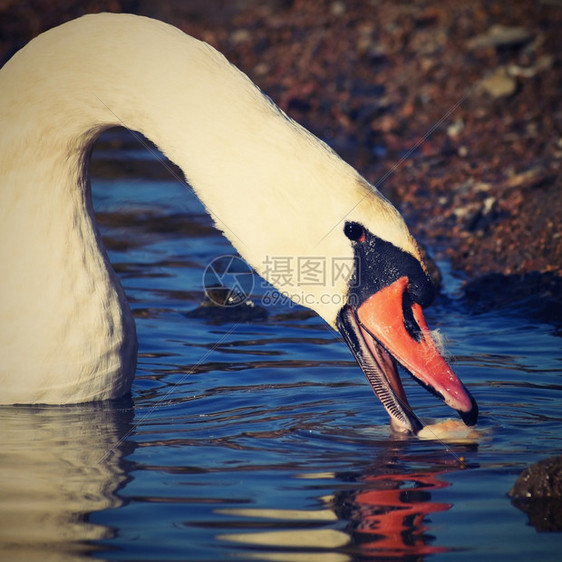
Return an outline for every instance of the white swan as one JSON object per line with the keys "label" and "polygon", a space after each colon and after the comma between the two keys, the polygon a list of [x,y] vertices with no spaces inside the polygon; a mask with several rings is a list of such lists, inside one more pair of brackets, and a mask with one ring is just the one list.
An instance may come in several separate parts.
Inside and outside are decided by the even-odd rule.
{"label": "white swan", "polygon": [[117,277],[107,259],[94,219],[88,177],[88,160],[92,144],[102,131],[117,124],[142,132],[180,167],[219,227],[256,271],[264,274],[268,257],[281,256],[355,260],[355,272],[344,278],[327,280],[325,286],[300,286],[296,277],[281,289],[304,296],[306,302],[331,325],[340,329],[398,430],[415,432],[422,426],[408,406],[390,352],[425,385],[433,389],[469,423],[476,422],[477,405],[437,351],[426,327],[420,307],[431,299],[432,290],[417,247],[401,217],[388,201],[324,144],[281,112],[251,81],[211,47],[162,22],[131,15],[100,14],[86,16],[41,34],[13,57],[0,72],[0,357],[1,403],[71,403],[114,398],[129,392],[136,365],[136,328]]}

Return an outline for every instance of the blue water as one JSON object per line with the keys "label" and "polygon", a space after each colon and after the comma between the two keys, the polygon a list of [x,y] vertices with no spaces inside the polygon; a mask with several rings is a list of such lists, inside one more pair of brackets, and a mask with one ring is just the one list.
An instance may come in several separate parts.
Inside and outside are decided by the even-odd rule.
{"label": "blue water", "polygon": [[[426,315],[431,328],[439,327],[446,336],[455,370],[477,399],[481,410],[478,439],[465,444],[393,437],[388,428],[388,418],[341,339],[318,318],[301,314],[303,309],[281,304],[268,307],[268,320],[217,324],[185,316],[203,300],[202,276],[212,258],[235,253],[227,241],[214,229],[198,201],[173,177],[146,179],[134,176],[118,179],[93,178],[94,198],[111,258],[121,277],[137,321],[140,359],[131,401],[68,407],[13,407],[0,409],[0,559],[5,560],[212,560],[353,561],[399,559],[408,560],[560,560],[561,534],[537,532],[506,495],[520,471],[533,462],[561,452],[562,348],[553,327],[502,311],[473,316],[461,303],[458,281],[444,262],[444,293]],[[405,379],[406,390],[419,417],[431,423],[455,415],[426,391]],[[257,304],[268,289],[256,278],[253,299]],[[142,149],[129,156],[150,159]]]}

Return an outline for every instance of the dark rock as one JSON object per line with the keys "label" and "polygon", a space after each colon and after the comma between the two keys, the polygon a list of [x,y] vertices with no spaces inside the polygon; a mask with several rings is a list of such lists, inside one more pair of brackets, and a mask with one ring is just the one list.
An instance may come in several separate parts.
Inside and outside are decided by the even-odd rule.
{"label": "dark rock", "polygon": [[562,531],[562,454],[538,462],[523,471],[516,481],[513,487],[508,493],[514,506],[520,509],[528,515],[530,524],[535,527],[537,531]]}

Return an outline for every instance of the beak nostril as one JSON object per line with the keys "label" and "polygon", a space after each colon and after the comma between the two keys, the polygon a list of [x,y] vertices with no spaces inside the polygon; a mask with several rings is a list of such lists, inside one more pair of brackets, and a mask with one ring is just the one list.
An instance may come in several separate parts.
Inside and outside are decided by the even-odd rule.
{"label": "beak nostril", "polygon": [[413,302],[406,290],[403,294],[402,304],[403,312],[404,326],[407,331],[412,338],[418,343],[422,341],[423,337],[423,332],[416,320],[414,316],[412,306]]}

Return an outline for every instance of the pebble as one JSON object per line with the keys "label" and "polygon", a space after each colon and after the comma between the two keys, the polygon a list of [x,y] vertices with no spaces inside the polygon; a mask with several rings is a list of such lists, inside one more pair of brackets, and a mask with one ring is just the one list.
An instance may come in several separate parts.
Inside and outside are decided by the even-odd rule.
{"label": "pebble", "polygon": [[510,96],[515,93],[517,86],[517,82],[508,72],[507,68],[503,67],[499,67],[491,73],[481,79],[477,85],[478,89],[483,90],[494,98],[498,98]]}
{"label": "pebble", "polygon": [[472,50],[486,49],[492,47],[516,47],[521,46],[529,42],[533,37],[530,31],[523,27],[509,27],[501,25],[492,25],[486,33],[478,35],[467,42],[467,47]]}

